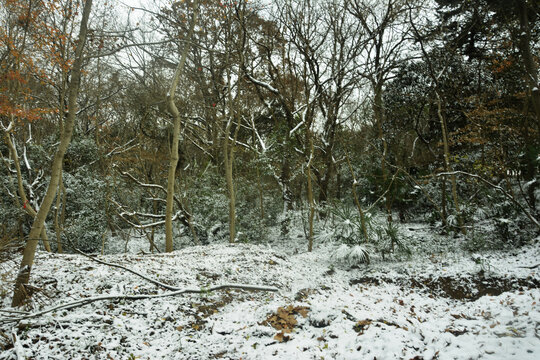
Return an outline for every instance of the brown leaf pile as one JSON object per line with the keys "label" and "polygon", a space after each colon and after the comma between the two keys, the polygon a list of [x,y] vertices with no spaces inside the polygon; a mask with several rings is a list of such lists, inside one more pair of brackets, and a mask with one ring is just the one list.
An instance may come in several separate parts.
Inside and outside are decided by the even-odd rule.
{"label": "brown leaf pile", "polygon": [[297,322],[295,315],[299,313],[302,317],[306,318],[310,307],[300,306],[295,306],[290,305],[286,307],[279,307],[276,313],[270,315],[266,320],[261,323],[263,325],[269,325],[273,327],[280,332],[275,335],[274,339],[280,342],[285,342],[290,340],[290,336],[285,335],[291,333]]}

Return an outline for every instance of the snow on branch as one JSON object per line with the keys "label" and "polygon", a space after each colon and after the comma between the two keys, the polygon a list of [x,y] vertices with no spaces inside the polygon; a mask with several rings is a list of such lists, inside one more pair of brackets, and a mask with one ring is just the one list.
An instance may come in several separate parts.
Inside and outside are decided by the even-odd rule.
{"label": "snow on branch", "polygon": [[134,139],[132,139],[130,140],[124,144],[116,147],[111,150],[110,152],[105,155],[105,157],[111,157],[111,156],[120,154],[128,151],[138,145],[136,144],[129,145],[136,140]]}
{"label": "snow on branch", "polygon": [[291,130],[290,131],[289,135],[291,136],[304,124],[304,120],[303,119]]}
{"label": "snow on branch", "polygon": [[121,171],[121,175],[128,178],[139,185],[140,186],[145,188],[149,188],[161,190],[161,191],[166,192],[166,190],[163,186],[156,184],[147,184],[140,181],[134,177],[134,176],[127,172]]}
{"label": "snow on branch", "polygon": [[442,176],[463,175],[477,179],[487,185],[495,189],[503,194],[507,198],[519,207],[528,218],[540,229],[540,223],[522,204],[515,199],[515,197],[510,194],[500,186],[492,183],[488,180],[487,180],[476,174],[469,173],[462,171],[454,171],[452,172],[443,172],[436,175],[437,177]]}
{"label": "snow on branch", "polygon": [[398,175],[399,171],[396,171],[393,176],[387,188],[379,197],[374,203],[372,203],[366,211],[366,212],[370,212],[379,201],[383,199],[390,190],[394,182],[397,175]]}
{"label": "snow on branch", "polygon": [[7,127],[2,123],[1,122],[2,130],[6,133],[10,133],[14,126],[14,122],[15,121],[11,120],[8,125]]}
{"label": "snow on branch", "polygon": [[260,86],[275,94],[279,95],[279,91],[271,85],[262,81],[256,79],[251,76],[252,75],[246,74],[246,76],[248,79],[249,80],[256,85]]}
{"label": "snow on branch", "polygon": [[[140,213],[142,212],[130,212],[124,211],[122,212],[118,215],[122,217],[125,216],[134,216],[150,218],[157,219],[162,219],[166,216],[162,214]],[[158,200],[163,200],[161,199],[160,199]]]}
{"label": "snow on branch", "polygon": [[[129,220],[126,216],[143,216],[145,215],[135,212],[122,212],[118,213],[119,217],[132,227],[136,229],[140,229],[140,230],[154,227],[159,226],[165,224],[165,220],[156,221],[151,223],[141,224],[142,223],[136,224]],[[179,219],[185,220],[185,218],[181,210],[176,212],[174,216],[172,217],[172,221],[175,221]],[[164,219],[165,215],[154,215],[153,218],[162,218]],[[113,200],[110,200],[116,205],[121,208],[121,205]],[[150,214],[145,214],[148,215]]]}
{"label": "snow on branch", "polygon": [[78,248],[74,248],[75,251],[80,254],[91,259],[92,260],[103,265],[123,269],[150,282],[165,289],[174,291],[181,290],[181,288],[176,287],[157,281],[131,269],[118,264],[110,263],[100,260],[95,257],[85,253]]}
{"label": "snow on branch", "polygon": [[252,129],[256,136],[261,146],[261,149],[263,154],[265,153],[267,149],[266,146],[257,129],[254,122],[254,117],[252,116],[251,115],[250,122]]}
{"label": "snow on branch", "polygon": [[[120,171],[120,174],[144,188],[151,189],[156,189],[161,191],[162,193],[167,194],[167,189],[161,185],[155,184],[150,184],[144,183],[139,180],[129,173],[124,171]],[[177,213],[173,219],[174,220],[178,219],[180,214],[183,216],[180,218],[190,218],[191,214],[186,210],[181,202],[176,195],[173,198],[179,209],[181,214]],[[165,223],[160,221],[159,223],[155,223],[150,226],[155,226]],[[149,226],[144,226],[147,227]]]}

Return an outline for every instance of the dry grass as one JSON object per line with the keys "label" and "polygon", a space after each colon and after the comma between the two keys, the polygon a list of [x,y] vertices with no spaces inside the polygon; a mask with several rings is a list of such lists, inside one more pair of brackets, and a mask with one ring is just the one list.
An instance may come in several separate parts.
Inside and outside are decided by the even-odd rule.
{"label": "dry grass", "polygon": [[21,240],[8,234],[4,234],[0,239],[0,263],[4,262],[11,259],[16,253],[18,249],[20,249],[23,244]]}

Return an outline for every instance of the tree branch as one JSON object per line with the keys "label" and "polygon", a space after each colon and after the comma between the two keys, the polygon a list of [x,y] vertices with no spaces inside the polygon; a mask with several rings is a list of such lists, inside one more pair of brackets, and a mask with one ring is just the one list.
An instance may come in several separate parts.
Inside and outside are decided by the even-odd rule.
{"label": "tree branch", "polygon": [[85,253],[77,248],[73,248],[76,252],[97,262],[101,264],[122,269],[127,271],[144,279],[156,285],[169,290],[176,291],[181,290],[181,288],[175,287],[158,281],[148,277],[133,270],[118,264],[110,263],[100,260],[95,257]]}
{"label": "tree branch", "polygon": [[519,207],[528,218],[540,229],[540,222],[520,203],[510,194],[500,186],[496,185],[476,174],[469,173],[462,171],[454,171],[452,172],[446,172],[440,173],[436,175],[437,177],[441,176],[456,175],[458,174],[463,175],[470,177],[475,178],[487,185],[499,191],[507,198]]}

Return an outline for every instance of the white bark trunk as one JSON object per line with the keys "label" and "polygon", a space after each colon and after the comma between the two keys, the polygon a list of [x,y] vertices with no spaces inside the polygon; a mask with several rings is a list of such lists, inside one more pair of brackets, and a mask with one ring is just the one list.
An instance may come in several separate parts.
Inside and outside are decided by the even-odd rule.
{"label": "white bark trunk", "polygon": [[176,69],[167,98],[167,102],[173,119],[173,134],[167,184],[166,215],[165,218],[166,246],[166,252],[173,252],[173,234],[172,223],[175,185],[176,169],[178,162],[178,146],[181,124],[180,113],[174,101],[175,93],[186,62],[187,55],[190,49],[190,42],[193,35],[194,29],[198,14],[198,1],[195,0],[193,4],[193,16],[189,31],[184,48],[181,55],[181,59]]}

